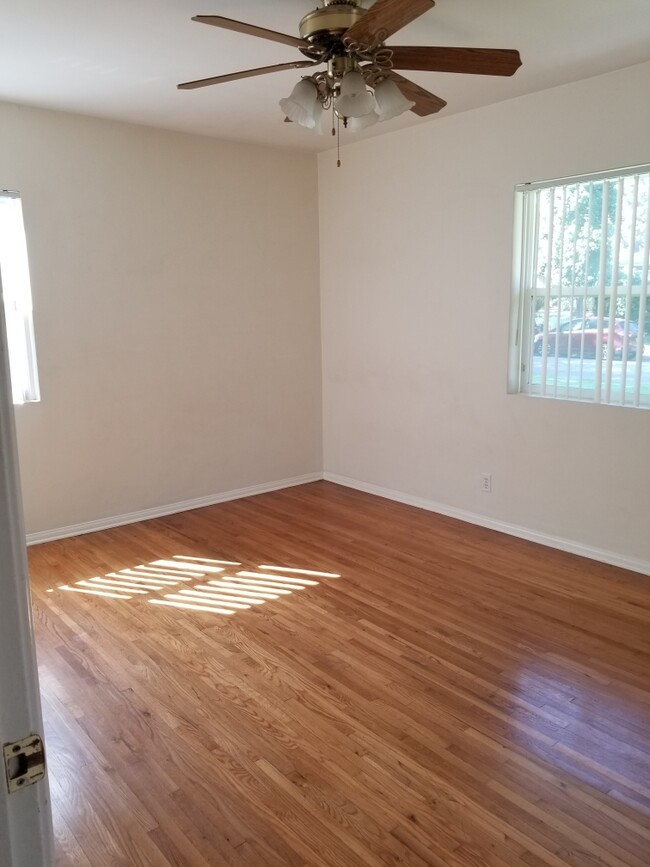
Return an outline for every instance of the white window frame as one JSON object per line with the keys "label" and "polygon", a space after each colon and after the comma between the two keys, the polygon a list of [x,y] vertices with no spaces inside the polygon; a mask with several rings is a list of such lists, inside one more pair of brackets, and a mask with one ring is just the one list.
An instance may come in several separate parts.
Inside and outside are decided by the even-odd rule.
{"label": "white window frame", "polygon": [[[643,325],[650,310],[648,279],[650,255],[650,203],[644,201],[650,180],[650,164],[572,177],[517,185],[515,189],[514,239],[508,380],[508,392],[543,397],[650,409],[650,359],[642,363]],[[553,256],[557,254],[553,232],[556,195],[566,202],[572,188],[588,189],[590,209],[592,191],[602,181],[602,213],[598,211],[601,233],[610,238],[608,250],[602,244],[596,284],[589,284],[585,266],[584,283],[576,282],[576,267],[573,272],[572,284],[568,287],[551,275]],[[549,305],[559,299],[573,311],[576,299],[597,305],[598,335],[593,362],[588,362],[579,336],[575,338],[577,358],[572,359],[571,344],[565,348],[561,366],[551,345],[559,338],[561,305],[549,316]],[[613,335],[617,300],[625,305],[624,345],[620,352],[621,360],[614,365],[614,352],[604,353],[603,330]],[[638,359],[628,352],[628,330],[632,305],[633,296],[638,296]],[[633,236],[629,240],[621,223],[623,183],[633,187],[631,221]],[[544,297],[543,323],[540,327],[543,343],[540,360],[534,358],[535,341],[540,342],[539,334],[535,337],[535,306]],[[566,239],[579,237],[571,222],[563,222],[561,232],[556,235],[558,244],[564,245]],[[567,240],[566,248],[560,247],[561,271],[568,255],[576,265],[576,245]],[[543,251],[540,258],[547,267],[544,287],[538,261],[541,239],[549,236],[548,256]],[[616,184],[616,217],[610,220],[608,193]],[[613,260],[611,284],[606,276],[606,251]],[[622,252],[630,240],[638,252],[624,256]],[[587,224],[588,233],[595,231],[590,210]],[[546,199],[554,198],[547,215],[541,208],[546,206]],[[546,236],[540,225],[544,218],[549,229]],[[644,237],[638,250],[638,228]],[[621,286],[621,271],[626,274]],[[604,314],[606,301],[610,309]],[[555,326],[549,322],[555,316]]]}
{"label": "white window frame", "polygon": [[40,401],[40,393],[34,336],[32,299],[27,250],[20,194],[14,191],[0,190],[0,293],[5,313],[8,353],[10,366],[13,404],[20,404]]}

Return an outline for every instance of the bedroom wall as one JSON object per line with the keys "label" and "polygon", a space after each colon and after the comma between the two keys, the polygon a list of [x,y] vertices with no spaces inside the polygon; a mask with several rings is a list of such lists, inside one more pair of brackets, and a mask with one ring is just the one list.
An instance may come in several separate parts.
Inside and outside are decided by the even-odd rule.
{"label": "bedroom wall", "polygon": [[319,473],[322,467],[320,337],[316,169],[314,157],[5,104],[0,106],[0,188],[17,189],[22,194],[30,257],[42,402],[17,408],[17,425],[27,531],[41,534],[195,500],[210,500],[240,489],[261,489]]}
{"label": "bedroom wall", "polygon": [[[324,361],[324,466],[328,478],[650,573],[650,411],[538,399],[506,392],[514,188],[517,183],[639,164],[650,161],[650,64],[645,64],[462,114],[438,117],[416,127],[344,147],[339,170],[330,152],[319,155],[321,278]],[[493,493],[479,491],[479,474],[493,474]],[[444,96],[444,76],[437,76],[433,90]]]}

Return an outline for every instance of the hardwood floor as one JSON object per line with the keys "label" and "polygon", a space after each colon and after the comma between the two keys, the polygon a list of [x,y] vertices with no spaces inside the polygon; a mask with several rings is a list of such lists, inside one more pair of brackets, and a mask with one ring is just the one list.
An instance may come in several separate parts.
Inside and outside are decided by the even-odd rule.
{"label": "hardwood floor", "polygon": [[[310,485],[35,547],[29,550],[59,867],[208,867],[302,867],[376,865],[474,865],[650,865],[650,579],[320,481]],[[237,562],[205,575],[179,575],[209,560]],[[337,577],[258,568],[263,565],[335,573]],[[208,584],[240,572],[265,572],[267,580],[243,575],[228,583]],[[163,559],[172,565],[134,569]],[[195,605],[179,609],[153,600]],[[250,608],[228,608],[249,599]]]}

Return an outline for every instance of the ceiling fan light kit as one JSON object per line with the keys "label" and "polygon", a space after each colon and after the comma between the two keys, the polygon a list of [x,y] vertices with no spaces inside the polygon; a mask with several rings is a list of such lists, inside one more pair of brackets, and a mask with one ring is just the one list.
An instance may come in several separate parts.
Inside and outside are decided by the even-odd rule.
{"label": "ceiling fan light kit", "polygon": [[285,115],[289,120],[309,129],[314,129],[320,119],[318,111],[322,114],[322,106],[318,98],[318,91],[316,85],[308,78],[303,78],[294,87],[289,97],[280,100],[280,105]]}
{"label": "ceiling fan light kit", "polygon": [[406,98],[402,93],[397,85],[391,79],[385,79],[379,83],[375,89],[375,97],[377,105],[376,112],[378,121],[386,121],[398,116],[406,111],[410,110],[414,107],[415,102]]}
{"label": "ceiling fan light kit", "polygon": [[337,115],[342,118],[360,118],[374,111],[376,107],[376,101],[374,96],[366,87],[365,81],[360,71],[350,70],[343,77],[340,83],[339,94],[334,103],[334,109]]}
{"label": "ceiling fan light kit", "polygon": [[308,60],[279,64],[178,84],[179,89],[190,89],[288,69],[310,67],[325,64],[325,69],[306,76],[297,83],[289,97],[279,100],[286,119],[320,133],[323,110],[331,108],[338,131],[340,120],[349,131],[359,131],[377,122],[389,120],[409,110],[420,116],[429,116],[447,105],[444,100],[398,74],[397,69],[507,76],[513,75],[522,62],[516,50],[446,47],[388,46],[384,43],[389,37],[434,6],[434,0],[376,0],[369,9],[362,8],[360,0],[322,0],[323,5],[303,16],[299,25],[299,38],[220,16],[208,15],[194,16],[195,21],[289,45],[298,49]]}

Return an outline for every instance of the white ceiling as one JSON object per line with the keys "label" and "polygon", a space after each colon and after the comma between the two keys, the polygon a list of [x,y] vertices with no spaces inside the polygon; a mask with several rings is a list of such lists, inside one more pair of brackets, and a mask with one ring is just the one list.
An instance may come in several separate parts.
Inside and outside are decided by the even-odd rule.
{"label": "white ceiling", "polygon": [[[177,91],[176,83],[261,66],[304,59],[295,48],[190,21],[194,14],[218,14],[297,36],[299,19],[318,4],[313,0],[102,0],[6,0],[0,4],[0,99],[252,143],[314,151],[333,146],[330,134],[321,137],[284,121],[277,101],[289,93],[301,74],[297,69],[189,91]],[[439,115],[423,120],[410,113],[366,131],[355,138],[369,137],[410,125],[435,122],[437,118],[650,60],[650,0],[437,0],[436,6],[389,40],[387,44],[438,45],[519,49],[524,64],[512,78],[418,72],[404,74],[449,102]],[[639,94],[639,109],[647,112],[650,94]]]}

